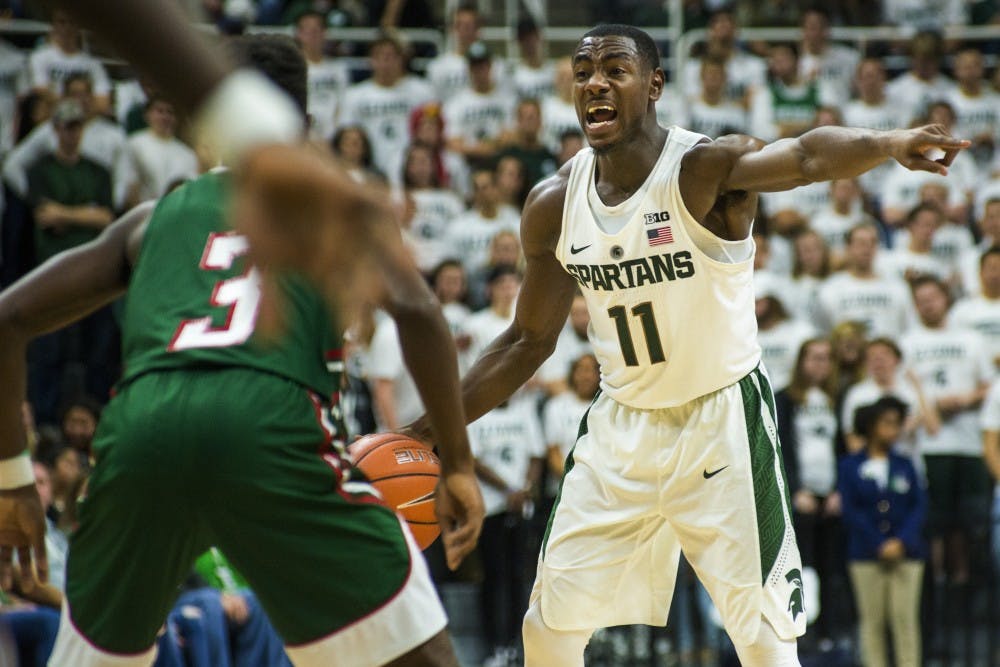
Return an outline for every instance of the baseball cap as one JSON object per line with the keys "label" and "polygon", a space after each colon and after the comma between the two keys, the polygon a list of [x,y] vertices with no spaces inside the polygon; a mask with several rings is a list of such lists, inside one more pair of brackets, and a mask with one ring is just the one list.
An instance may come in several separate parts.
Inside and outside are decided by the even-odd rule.
{"label": "baseball cap", "polygon": [[86,119],[86,114],[83,108],[77,100],[71,99],[64,99],[57,104],[52,115],[52,121],[54,125],[61,126],[76,122],[82,122]]}
{"label": "baseball cap", "polygon": [[466,58],[470,64],[480,63],[490,61],[492,58],[492,53],[486,43],[481,41],[476,41],[470,45],[466,52]]}

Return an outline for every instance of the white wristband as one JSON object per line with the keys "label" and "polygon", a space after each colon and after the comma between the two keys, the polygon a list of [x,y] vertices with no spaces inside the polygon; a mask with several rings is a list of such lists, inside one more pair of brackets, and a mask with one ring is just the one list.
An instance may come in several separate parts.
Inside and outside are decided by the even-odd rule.
{"label": "white wristband", "polygon": [[31,460],[28,452],[26,449],[22,454],[6,459],[0,460],[0,490],[8,490],[22,487],[34,483],[34,472]]}
{"label": "white wristband", "polygon": [[244,69],[235,71],[223,80],[202,106],[197,115],[195,125],[198,140],[207,144],[218,151],[218,157],[225,162],[232,162],[253,146],[266,143],[288,143],[297,141],[301,138],[303,129],[303,114],[288,95],[259,72]]}

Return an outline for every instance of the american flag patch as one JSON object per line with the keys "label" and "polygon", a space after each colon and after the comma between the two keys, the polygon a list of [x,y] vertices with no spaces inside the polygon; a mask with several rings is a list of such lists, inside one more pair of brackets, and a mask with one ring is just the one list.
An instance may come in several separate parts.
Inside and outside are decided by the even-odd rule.
{"label": "american flag patch", "polygon": [[653,246],[671,243],[674,241],[670,225],[646,231],[649,245]]}

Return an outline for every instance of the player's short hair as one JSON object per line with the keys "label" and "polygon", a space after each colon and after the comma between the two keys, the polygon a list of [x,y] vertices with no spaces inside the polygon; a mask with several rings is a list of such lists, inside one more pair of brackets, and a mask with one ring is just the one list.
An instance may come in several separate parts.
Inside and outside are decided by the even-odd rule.
{"label": "player's short hair", "polygon": [[618,36],[632,39],[635,43],[642,63],[652,71],[660,67],[660,54],[655,42],[648,33],[634,26],[623,24],[602,24],[588,31],[581,37],[581,41],[588,37],[595,37]]}
{"label": "player's short hair", "polygon": [[251,67],[259,71],[290,96],[304,117],[307,112],[307,68],[303,55],[293,39],[289,36],[274,34],[253,34],[234,37],[227,41],[226,46],[229,55],[239,64]]}
{"label": "player's short hair", "polygon": [[891,412],[895,412],[899,414],[901,421],[905,420],[909,410],[909,405],[893,395],[887,395],[880,398],[872,404],[861,406],[854,411],[853,422],[854,432],[865,437],[871,436],[878,421],[884,415]]}

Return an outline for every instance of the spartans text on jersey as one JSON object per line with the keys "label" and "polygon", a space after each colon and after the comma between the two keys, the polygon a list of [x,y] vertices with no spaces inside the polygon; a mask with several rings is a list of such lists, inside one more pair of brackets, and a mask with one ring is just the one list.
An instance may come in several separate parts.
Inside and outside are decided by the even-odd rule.
{"label": "spartans text on jersey", "polygon": [[639,287],[646,285],[689,278],[696,274],[690,251],[681,251],[674,253],[668,253],[608,264],[566,264],[566,269],[578,282],[583,287],[600,291],[611,291]]}

